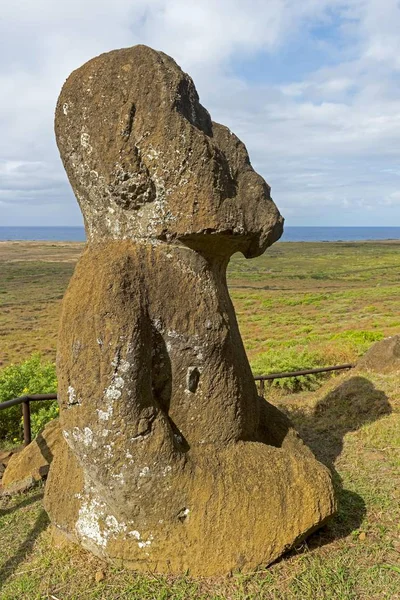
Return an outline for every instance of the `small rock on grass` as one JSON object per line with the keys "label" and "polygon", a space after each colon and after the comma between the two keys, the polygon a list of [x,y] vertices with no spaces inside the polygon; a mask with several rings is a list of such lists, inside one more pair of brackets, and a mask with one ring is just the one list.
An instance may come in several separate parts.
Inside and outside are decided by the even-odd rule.
{"label": "small rock on grass", "polygon": [[0,495],[5,496],[10,496],[21,493],[25,492],[34,487],[37,482],[33,477],[29,475],[23,479],[15,482],[10,485],[6,487],[1,486]]}
{"label": "small rock on grass", "polygon": [[8,459],[12,456],[13,452],[11,451],[1,451],[0,454],[0,463],[7,465],[6,464],[6,460],[8,463]]}
{"label": "small rock on grass", "polygon": [[105,579],[105,575],[104,571],[100,570],[98,570],[95,575],[95,580],[97,584]]}

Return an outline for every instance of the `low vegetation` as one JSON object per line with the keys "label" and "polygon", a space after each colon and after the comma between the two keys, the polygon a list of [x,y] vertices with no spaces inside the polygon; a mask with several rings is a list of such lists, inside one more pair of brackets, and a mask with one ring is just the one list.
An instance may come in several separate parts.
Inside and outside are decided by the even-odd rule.
{"label": "low vegetation", "polygon": [[[54,549],[42,500],[43,489],[38,488],[25,495],[0,500],[0,599],[117,600],[366,600],[400,600],[400,394],[397,376],[353,371],[334,376],[314,376],[296,380],[278,380],[266,389],[268,398],[288,414],[317,457],[331,469],[339,498],[339,512],[331,522],[271,567],[250,574],[234,573],[227,579],[192,580],[188,575],[180,578],[138,575],[101,562],[79,548]],[[398,243],[313,244],[279,243],[264,256],[250,262],[235,256],[229,267],[229,284],[242,335],[255,374],[355,361],[374,341],[400,332],[398,289],[400,277],[400,248]],[[81,247],[77,244],[21,244],[0,245],[0,270],[9,277],[0,284],[1,379],[35,362],[48,385],[47,392],[54,381],[56,326],[61,298]],[[33,351],[40,351],[42,357],[29,358]],[[15,387],[11,393],[18,395],[23,389]]]}
{"label": "low vegetation", "polygon": [[232,298],[237,312],[240,328],[251,363],[259,368],[259,354],[272,352],[276,354],[286,348],[294,348],[299,355],[304,350],[318,354],[318,360],[330,365],[347,362],[354,362],[373,342],[400,331],[398,288],[400,280],[400,245],[396,242],[362,242],[356,243],[278,243],[258,259],[247,261],[238,255],[230,262],[228,277]]}
{"label": "low vegetation", "polygon": [[[246,260],[240,255],[234,255],[228,270],[228,283],[245,345],[251,364],[257,364],[259,355],[273,351],[275,355],[287,348],[294,348],[298,351],[317,352],[325,364],[355,361],[375,340],[400,332],[400,316],[398,294],[400,279],[400,244],[396,242],[331,243],[277,243],[258,259]],[[58,322],[61,300],[78,258],[83,249],[83,244],[71,243],[0,242],[0,335],[1,339],[0,366],[22,362],[35,351],[54,362]]]}
{"label": "low vegetation", "polygon": [[[39,354],[33,354],[30,358],[18,365],[10,365],[0,370],[0,402],[28,394],[56,393],[57,387],[55,365],[48,361],[42,361]],[[10,443],[16,443],[23,439],[22,432],[21,406],[17,405],[5,410],[0,411],[0,440]],[[58,412],[57,402],[46,401],[41,403],[34,402],[30,403],[32,434],[35,437],[48,421],[57,416]]]}

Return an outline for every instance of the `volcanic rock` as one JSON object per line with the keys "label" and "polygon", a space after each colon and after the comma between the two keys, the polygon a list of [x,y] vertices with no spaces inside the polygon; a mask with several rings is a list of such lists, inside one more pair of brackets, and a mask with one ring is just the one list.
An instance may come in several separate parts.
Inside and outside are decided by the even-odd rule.
{"label": "volcanic rock", "polygon": [[365,369],[384,374],[396,372],[400,370],[400,336],[398,335],[387,338],[375,343],[360,359],[357,364],[357,369],[361,370]]}
{"label": "volcanic rock", "polygon": [[56,448],[46,487],[45,505],[57,533],[102,557],[141,571],[212,575],[269,564],[332,515],[336,505],[329,471],[318,462],[280,412],[258,396],[226,284],[226,269],[231,255],[239,250],[247,257],[258,256],[281,235],[283,220],[272,200],[268,184],[252,168],[245,146],[228,128],[213,122],[200,102],[193,82],[170,57],[142,45],[101,55],[71,74],[63,88],[56,109],[56,137],[64,165],[84,217],[88,241],[63,300],[57,361],[61,426],[65,442]]}
{"label": "volcanic rock", "polygon": [[39,482],[47,477],[56,446],[63,442],[58,420],[54,420],[47,424],[43,431],[27,446],[19,452],[12,455],[9,460],[2,479],[3,492],[10,494],[22,491],[31,487],[35,482]]}

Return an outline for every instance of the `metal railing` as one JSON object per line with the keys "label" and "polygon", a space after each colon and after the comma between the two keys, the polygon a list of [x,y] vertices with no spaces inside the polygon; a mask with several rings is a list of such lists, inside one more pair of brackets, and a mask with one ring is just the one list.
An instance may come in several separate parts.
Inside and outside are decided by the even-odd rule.
{"label": "metal railing", "polygon": [[356,364],[346,363],[346,364],[327,367],[323,367],[311,369],[307,369],[290,372],[273,373],[266,375],[255,376],[254,380],[259,383],[259,391],[264,398],[265,388],[265,381],[269,381],[282,378],[295,377],[312,374],[334,371],[350,369],[354,368]]}
{"label": "metal railing", "polygon": [[57,394],[53,393],[50,394],[25,395],[21,397],[16,398],[0,403],[0,410],[2,410],[20,404],[22,405],[23,424],[24,434],[24,445],[27,446],[32,440],[31,428],[30,415],[30,402],[34,401],[57,400]]}
{"label": "metal railing", "polygon": [[[0,410],[6,409],[16,405],[21,404],[22,408],[24,436],[24,445],[27,446],[32,440],[30,416],[30,402],[36,401],[57,400],[57,394],[51,393],[49,394],[26,395],[0,403]],[[348,363],[348,364],[339,365],[335,366],[301,370],[292,372],[274,373],[266,375],[255,376],[254,380],[259,383],[259,391],[264,398],[265,391],[265,381],[270,381],[276,379],[301,376],[306,375],[340,370],[351,369],[356,365]]]}

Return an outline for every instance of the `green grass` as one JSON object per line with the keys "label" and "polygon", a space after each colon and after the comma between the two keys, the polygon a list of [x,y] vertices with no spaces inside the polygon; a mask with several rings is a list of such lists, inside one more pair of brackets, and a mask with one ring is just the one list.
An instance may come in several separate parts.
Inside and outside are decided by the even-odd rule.
{"label": "green grass", "polygon": [[232,298],[237,312],[240,329],[251,364],[258,372],[261,355],[272,352],[278,357],[282,352],[282,360],[288,346],[300,355],[305,351],[315,353],[323,358],[324,364],[332,365],[343,362],[354,362],[374,341],[400,332],[398,287],[400,279],[400,245],[396,242],[361,242],[353,243],[278,243],[259,258],[249,262],[237,254],[229,265],[228,278]]}
{"label": "green grass", "polygon": [[[398,293],[400,278],[400,244],[396,242],[358,242],[352,243],[279,243],[270,248],[263,256],[253,260],[246,260],[240,255],[233,256],[228,271],[228,281],[243,338],[251,363],[256,364],[257,357],[273,348],[275,355],[290,346],[301,352],[305,349],[324,357],[326,364],[355,361],[374,340],[400,332],[400,303]],[[44,357],[54,360],[61,300],[78,257],[84,244],[46,243],[2,243],[0,247],[0,270],[2,277],[0,288],[0,336],[2,341],[0,363],[20,362],[36,350]]]}
{"label": "green grass", "polygon": [[[297,429],[319,459],[332,470],[339,500],[338,514],[333,520],[281,560],[268,568],[252,574],[235,573],[228,578],[192,580],[189,575],[179,578],[140,575],[103,563],[79,548],[53,549],[47,518],[42,505],[42,488],[24,495],[0,500],[0,600],[77,599],[204,600],[400,600],[400,390],[397,376],[352,372],[304,383],[302,392],[293,393],[284,387],[268,388],[268,397],[291,417]],[[289,244],[279,243],[261,258],[251,261],[236,256],[230,263],[228,279],[240,327],[253,368],[259,372],[353,361],[377,339],[400,332],[398,288],[400,280],[400,246],[396,243]],[[24,360],[35,350],[54,361],[57,323],[62,295],[82,245],[21,245],[0,250],[0,271],[9,277],[1,282],[0,302],[4,302],[0,317],[3,365]],[[105,579],[96,584],[95,573],[104,571]],[[32,261],[26,261],[28,249],[32,254]]]}
{"label": "green grass", "polygon": [[37,350],[45,357],[54,361],[57,336],[57,329],[61,300],[73,272],[76,260],[83,248],[82,244],[18,242],[11,243],[4,242],[0,244],[0,337],[1,341],[0,366],[21,362]]}
{"label": "green grass", "polygon": [[[400,396],[396,376],[383,376],[357,372],[342,375],[327,382],[315,392],[281,397],[280,408],[290,414],[296,426],[319,459],[332,469],[339,500],[339,512],[331,522],[275,564],[266,569],[250,574],[235,573],[230,578],[191,579],[189,575],[177,578],[154,575],[139,575],[104,563],[78,547],[53,549],[47,517],[42,507],[42,488],[36,489],[22,496],[2,500],[0,510],[0,600],[56,598],[64,600],[93,599],[116,599],[270,600],[382,599],[395,600],[400,596]],[[95,574],[101,570],[106,577],[96,584]]]}

